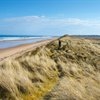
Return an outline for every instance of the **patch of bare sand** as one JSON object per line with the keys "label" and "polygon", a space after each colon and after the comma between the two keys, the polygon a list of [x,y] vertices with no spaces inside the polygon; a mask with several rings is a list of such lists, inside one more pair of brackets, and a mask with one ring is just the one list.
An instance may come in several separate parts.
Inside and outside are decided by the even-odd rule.
{"label": "patch of bare sand", "polygon": [[0,49],[0,61],[1,61],[11,56],[15,56],[16,54],[20,54],[22,51],[23,53],[29,50],[35,49],[35,48],[40,46],[43,45],[44,45],[53,40],[54,39],[47,39],[49,40],[45,40],[38,42],[37,42],[30,44],[25,44],[14,47],[4,49]]}

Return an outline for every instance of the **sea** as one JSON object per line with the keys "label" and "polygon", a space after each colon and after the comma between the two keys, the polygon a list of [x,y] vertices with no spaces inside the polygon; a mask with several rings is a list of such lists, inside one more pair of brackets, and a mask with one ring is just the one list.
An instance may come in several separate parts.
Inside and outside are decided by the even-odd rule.
{"label": "sea", "polygon": [[38,36],[34,35],[36,36],[31,35],[33,36],[23,35],[0,35],[0,49],[8,48],[18,46],[24,44],[28,44],[36,42],[43,40],[49,39],[53,37],[49,36]]}
{"label": "sea", "polygon": [[[8,48],[17,46],[25,44],[28,44],[36,42],[43,40],[45,40],[53,38],[57,38],[60,36],[49,36],[35,35],[0,35],[0,49]],[[91,38],[100,39],[100,35],[69,35],[72,36],[83,38]]]}

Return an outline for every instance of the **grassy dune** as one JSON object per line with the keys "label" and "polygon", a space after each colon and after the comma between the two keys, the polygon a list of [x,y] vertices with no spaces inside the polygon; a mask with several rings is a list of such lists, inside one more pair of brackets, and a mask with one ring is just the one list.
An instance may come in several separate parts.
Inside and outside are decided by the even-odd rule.
{"label": "grassy dune", "polygon": [[42,46],[31,51],[29,51],[18,57],[12,58],[0,64],[0,99],[5,100],[100,100],[100,40],[93,40],[83,39],[72,37],[65,36],[60,38],[61,42],[61,46],[59,49],[58,44],[58,40],[53,41],[45,46]]}

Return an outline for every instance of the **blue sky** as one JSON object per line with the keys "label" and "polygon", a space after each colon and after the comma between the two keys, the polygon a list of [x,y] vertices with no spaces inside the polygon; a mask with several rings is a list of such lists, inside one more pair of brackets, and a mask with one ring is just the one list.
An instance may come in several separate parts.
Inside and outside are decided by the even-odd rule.
{"label": "blue sky", "polygon": [[38,35],[56,35],[71,34],[88,35],[86,34],[96,35],[100,35],[100,0],[0,0],[0,34],[18,34],[25,35],[23,34]]}

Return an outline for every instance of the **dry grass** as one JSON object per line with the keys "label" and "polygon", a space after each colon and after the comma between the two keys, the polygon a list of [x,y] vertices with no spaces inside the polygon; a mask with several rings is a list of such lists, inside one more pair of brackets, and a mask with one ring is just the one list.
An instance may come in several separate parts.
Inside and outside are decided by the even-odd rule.
{"label": "dry grass", "polygon": [[35,50],[27,52],[21,56],[7,60],[0,65],[0,98],[4,100],[99,100],[100,96],[100,40],[92,40],[82,39],[71,37],[65,37],[67,36],[60,38],[62,42],[60,43],[62,44],[60,49],[58,49],[58,40],[56,40],[52,42],[45,46],[40,47]]}
{"label": "dry grass", "polygon": [[[0,67],[0,98],[7,99],[12,99],[20,100],[18,99],[30,100],[35,100],[41,98],[47,92],[51,90],[54,84],[56,84],[56,83],[58,79],[57,75],[58,73],[56,67],[56,63],[48,57],[46,55],[42,54],[43,55],[38,54],[36,55],[29,55],[31,56],[25,55],[27,56],[23,55],[22,57],[14,58],[16,59],[11,59],[8,61],[3,63]],[[31,53],[29,52],[30,53],[25,53],[27,54]]]}

